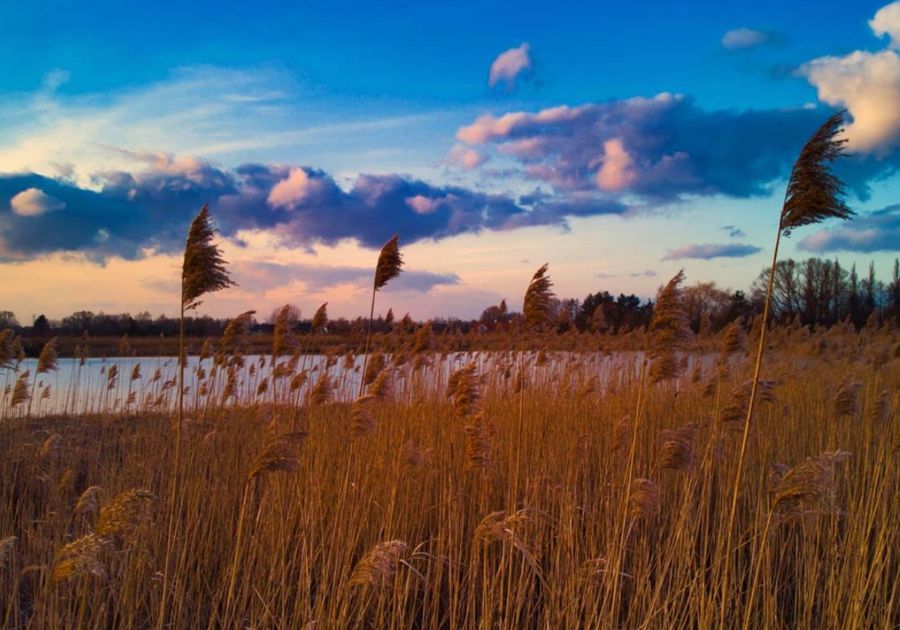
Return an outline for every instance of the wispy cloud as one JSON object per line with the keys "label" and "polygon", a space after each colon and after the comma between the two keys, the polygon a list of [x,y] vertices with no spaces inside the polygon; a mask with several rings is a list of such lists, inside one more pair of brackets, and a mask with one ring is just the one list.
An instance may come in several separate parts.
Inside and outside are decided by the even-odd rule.
{"label": "wispy cloud", "polygon": [[697,259],[708,260],[716,258],[735,258],[746,257],[757,253],[761,251],[760,247],[747,244],[687,244],[667,253],[662,259],[663,260]]}
{"label": "wispy cloud", "polygon": [[643,271],[625,272],[610,272],[606,271],[597,273],[596,276],[598,278],[607,279],[619,277],[641,278],[642,277],[658,277],[658,272],[648,269]]}
{"label": "wispy cloud", "polygon": [[758,47],[773,41],[773,34],[767,31],[751,28],[743,27],[727,31],[723,36],[721,40],[722,47],[730,51],[745,50]]}
{"label": "wispy cloud", "polygon": [[[305,290],[316,292],[346,284],[370,288],[373,272],[371,268],[345,266],[333,266],[304,263],[283,264],[279,263],[243,261],[236,263],[233,267],[234,275],[240,286],[249,287],[254,291],[263,293],[273,288],[280,287],[296,282],[302,283]],[[426,293],[439,286],[458,285],[461,279],[454,273],[438,273],[415,270],[407,270],[391,283],[392,290]]]}
{"label": "wispy cloud", "polygon": [[900,204],[855,217],[853,221],[842,223],[835,227],[821,230],[802,239],[798,245],[800,249],[820,254],[837,251],[844,251],[870,253],[881,251],[895,252],[900,251]]}
{"label": "wispy cloud", "polygon": [[141,151],[164,151],[179,155],[197,155],[228,161],[266,152],[269,158],[296,153],[296,147],[313,148],[323,154],[350,149],[344,146],[352,139],[356,156],[360,153],[359,138],[365,137],[385,148],[398,129],[422,128],[449,114],[442,111],[404,113],[360,113],[360,109],[344,111],[341,107],[326,107],[305,95],[305,89],[289,73],[270,67],[239,69],[203,66],[180,68],[160,81],[98,94],[76,95],[57,92],[66,73],[52,72],[34,94],[0,94],[0,172],[36,172],[49,175],[63,174],[85,185],[91,185],[90,176],[101,170],[128,170],[136,166],[129,159]]}
{"label": "wispy cloud", "polygon": [[731,225],[721,226],[721,230],[726,232],[729,238],[742,238],[746,236],[746,233],[741,228]]}

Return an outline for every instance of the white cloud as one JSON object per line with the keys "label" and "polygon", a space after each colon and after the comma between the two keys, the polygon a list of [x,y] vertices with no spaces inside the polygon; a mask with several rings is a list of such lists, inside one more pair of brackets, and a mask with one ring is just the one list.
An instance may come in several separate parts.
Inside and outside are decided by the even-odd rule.
{"label": "white cloud", "polygon": [[878,52],[857,50],[843,56],[827,56],[815,59],[800,67],[800,73],[817,89],[819,99],[831,105],[845,107],[853,119],[846,127],[846,137],[851,151],[884,153],[900,141],[900,54],[890,47],[900,45],[900,1],[885,6],[876,13],[869,25],[876,36],[891,36],[890,46]]}
{"label": "white cloud", "polygon": [[878,37],[889,36],[893,47],[900,47],[900,0],[898,0],[881,8],[869,22],[869,26]]}
{"label": "white cloud", "polygon": [[534,66],[530,53],[530,47],[528,43],[523,43],[518,47],[507,50],[498,55],[490,66],[488,82],[490,87],[494,87],[504,81],[511,88],[515,87],[517,78],[524,72],[529,70]]}
{"label": "white cloud", "polygon": [[743,50],[756,47],[770,42],[772,38],[771,34],[764,31],[747,28],[739,28],[726,32],[723,36],[721,40],[722,47],[728,50]]}
{"label": "white cloud", "polygon": [[856,51],[842,57],[825,57],[816,59],[804,65],[800,70],[817,89],[820,100],[831,105],[846,107],[853,119],[846,127],[846,135],[850,149],[862,152],[881,152],[896,144],[900,136],[900,56],[891,49],[875,53]]}
{"label": "white cloud", "polygon": [[10,201],[10,206],[15,214],[22,216],[37,216],[52,211],[64,209],[67,204],[49,195],[37,188],[29,188],[15,195]]}

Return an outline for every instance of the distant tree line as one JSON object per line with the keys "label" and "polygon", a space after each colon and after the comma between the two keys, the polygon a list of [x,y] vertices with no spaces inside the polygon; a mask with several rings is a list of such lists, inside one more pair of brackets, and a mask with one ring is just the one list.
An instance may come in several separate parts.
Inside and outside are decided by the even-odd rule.
{"label": "distant tree line", "polygon": [[[877,279],[873,263],[862,275],[853,264],[848,270],[838,262],[814,257],[801,261],[789,259],[777,262],[771,314],[774,322],[783,323],[799,320],[802,324],[828,327],[846,319],[860,329],[872,317],[900,326],[900,260],[895,260],[890,281]],[[10,328],[20,334],[37,337],[53,335],[79,336],[85,333],[93,337],[172,337],[178,334],[178,319],[161,315],[154,318],[149,312],[113,314],[78,311],[55,322],[40,314],[30,326],[21,324],[12,311],[0,310],[0,329]],[[556,299],[553,326],[560,333],[571,331],[620,334],[648,325],[653,312],[653,302],[632,294],[615,296],[607,291],[597,291],[581,299]],[[751,285],[749,293],[721,289],[711,282],[695,284],[684,288],[685,305],[693,332],[715,332],[738,318],[749,319],[762,311],[769,268],[765,268]],[[430,321],[434,333],[509,330],[519,325],[521,314],[508,310],[506,301],[485,308],[479,319],[468,321],[455,318],[437,318]],[[229,320],[199,315],[186,318],[186,335],[197,338],[220,336]],[[418,324],[407,314],[397,320],[391,309],[373,321],[373,333],[413,332]],[[354,319],[339,318],[328,321],[328,334],[340,336],[364,334],[367,319],[359,317]],[[311,324],[296,308],[292,318],[292,328],[299,333],[310,332]],[[274,319],[271,315],[263,321],[253,320],[251,331],[264,334],[272,331]]]}

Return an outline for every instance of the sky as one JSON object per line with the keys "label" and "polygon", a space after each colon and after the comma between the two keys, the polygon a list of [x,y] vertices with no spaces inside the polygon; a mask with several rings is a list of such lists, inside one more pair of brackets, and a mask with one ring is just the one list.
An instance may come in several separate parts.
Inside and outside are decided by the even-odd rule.
{"label": "sky", "polygon": [[725,9],[720,2],[572,2],[556,7],[539,2],[161,2],[145,3],[6,0],[0,8],[0,308],[13,311],[24,324],[41,312],[54,319],[75,311],[177,313],[183,241],[191,218],[208,202],[237,287],[208,298],[200,312],[225,317],[252,308],[264,314],[288,302],[310,315],[325,300],[332,316],[356,317],[366,311],[377,249],[395,233],[399,234],[407,271],[381,293],[377,308],[422,319],[435,316],[473,317],[504,298],[517,309],[533,271],[547,261],[558,296],[580,298],[599,289],[648,296],[681,268],[690,282],[715,282],[725,289],[745,289],[769,262],[784,189],[793,161],[808,136],[834,111],[847,109],[847,156],[837,166],[856,218],[801,228],[783,245],[782,257],[825,256],[865,268],[873,260],[880,277],[887,280],[900,242],[900,2],[757,2]]}

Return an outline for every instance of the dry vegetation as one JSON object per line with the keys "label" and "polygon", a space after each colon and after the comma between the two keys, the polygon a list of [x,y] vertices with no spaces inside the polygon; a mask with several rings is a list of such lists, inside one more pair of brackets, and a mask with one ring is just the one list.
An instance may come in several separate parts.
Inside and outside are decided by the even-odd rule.
{"label": "dry vegetation", "polygon": [[[815,333],[796,327],[770,330],[766,374],[752,422],[731,553],[724,541],[752,368],[745,342],[733,328],[702,344],[720,343],[729,351],[716,356],[660,353],[668,379],[637,354],[497,353],[461,356],[436,352],[371,358],[380,367],[365,396],[352,404],[331,402],[316,373],[304,385],[305,403],[237,401],[237,405],[186,412],[164,622],[169,627],[504,627],[896,627],[900,620],[898,467],[900,435],[894,416],[900,367],[894,330],[839,327]],[[0,617],[6,627],[151,627],[159,624],[170,512],[166,497],[175,466],[174,429],[168,414],[105,414],[91,417],[9,418],[0,437]],[[673,344],[672,328],[662,328],[662,337]],[[235,367],[239,379],[248,378],[248,368]]]}

